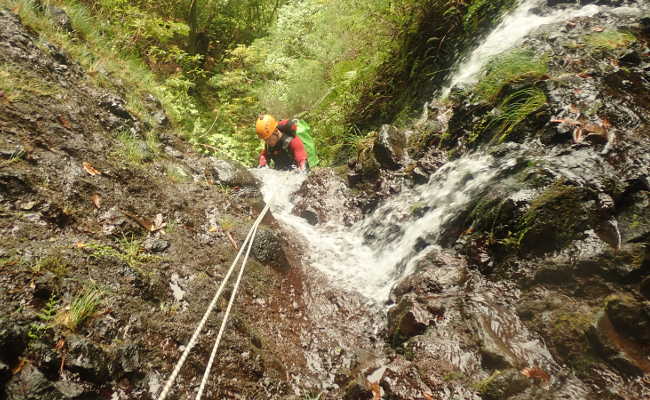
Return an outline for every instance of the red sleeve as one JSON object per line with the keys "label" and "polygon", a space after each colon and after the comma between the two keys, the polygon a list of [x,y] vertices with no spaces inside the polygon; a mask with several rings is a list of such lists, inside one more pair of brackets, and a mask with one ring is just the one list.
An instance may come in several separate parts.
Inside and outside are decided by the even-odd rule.
{"label": "red sleeve", "polygon": [[266,149],[263,149],[259,157],[259,162],[258,166],[261,167],[266,166],[267,164],[266,153]]}
{"label": "red sleeve", "polygon": [[290,142],[289,147],[292,152],[294,159],[296,163],[300,168],[304,168],[307,160],[307,153],[305,149],[304,145],[300,138],[297,136]]}

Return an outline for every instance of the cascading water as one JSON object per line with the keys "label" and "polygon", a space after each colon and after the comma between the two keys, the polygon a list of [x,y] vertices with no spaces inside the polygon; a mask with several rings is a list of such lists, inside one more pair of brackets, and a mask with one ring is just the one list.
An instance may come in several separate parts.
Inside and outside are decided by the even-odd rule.
{"label": "cascading water", "polygon": [[[455,71],[449,79],[449,84],[441,92],[443,98],[447,96],[453,87],[467,85],[475,83],[481,70],[487,65],[491,58],[514,47],[527,35],[534,30],[543,25],[551,24],[569,20],[573,18],[593,16],[601,10],[609,8],[592,4],[582,7],[571,7],[554,11],[546,15],[540,15],[533,11],[541,6],[546,0],[524,0],[510,13],[504,17],[502,21],[486,38],[480,45],[466,56],[461,58],[451,70]],[[620,7],[610,10],[615,13],[624,13],[634,9],[626,7]]]}
{"label": "cascading water", "polygon": [[[428,183],[402,192],[382,205],[364,220],[349,228],[337,226],[312,226],[303,219],[291,214],[291,195],[302,183],[304,176],[299,174],[269,170],[259,170],[255,172],[264,183],[262,190],[266,201],[270,202],[275,217],[306,240],[308,244],[307,263],[329,275],[336,284],[346,289],[357,290],[365,296],[378,302],[386,301],[392,286],[412,271],[423,249],[416,244],[424,238],[433,245],[438,241],[442,226],[461,211],[474,196],[486,189],[499,172],[514,165],[515,160],[497,165],[489,155],[465,157],[447,164],[431,177]],[[426,205],[427,212],[413,213],[416,208]]]}
{"label": "cascading water", "polygon": [[[383,302],[387,300],[391,288],[402,278],[412,272],[419,256],[424,253],[422,246],[435,246],[440,238],[444,224],[462,211],[472,198],[487,188],[503,168],[510,167],[515,160],[497,165],[492,158],[486,155],[469,155],[448,164],[432,176],[427,184],[406,190],[389,200],[363,221],[349,228],[325,225],[313,226],[303,219],[291,214],[292,207],[291,195],[299,188],[305,177],[299,174],[269,170],[253,170],[264,184],[262,191],[276,218],[305,240],[308,247],[306,263],[328,274],[335,283],[344,288],[356,290],[374,301]],[[453,86],[472,83],[490,58],[514,46],[533,30],[541,25],[555,23],[577,17],[593,15],[606,7],[593,5],[570,7],[554,11],[546,15],[538,15],[531,10],[543,4],[544,0],[523,0],[476,49],[458,63],[454,74],[449,78],[450,86],[442,90],[445,96]],[[425,214],[412,212],[421,205],[426,205]],[[610,9],[613,12],[625,12],[624,8]]]}

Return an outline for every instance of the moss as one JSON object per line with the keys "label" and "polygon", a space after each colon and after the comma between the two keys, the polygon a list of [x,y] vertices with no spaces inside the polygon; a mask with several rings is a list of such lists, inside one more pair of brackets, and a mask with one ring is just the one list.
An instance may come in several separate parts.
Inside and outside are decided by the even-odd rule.
{"label": "moss", "polygon": [[594,33],[587,36],[586,41],[587,45],[598,49],[607,50],[612,50],[629,46],[632,43],[636,41],[635,36],[629,33],[617,31],[606,31],[602,32]]}

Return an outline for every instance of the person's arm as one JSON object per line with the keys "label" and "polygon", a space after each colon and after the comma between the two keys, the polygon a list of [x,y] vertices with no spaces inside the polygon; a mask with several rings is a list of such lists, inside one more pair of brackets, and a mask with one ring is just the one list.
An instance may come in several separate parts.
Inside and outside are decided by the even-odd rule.
{"label": "person's arm", "polygon": [[290,142],[289,147],[292,153],[295,163],[301,171],[305,171],[307,166],[307,153],[305,149],[304,145],[301,139],[297,136]]}
{"label": "person's arm", "polygon": [[267,166],[266,152],[266,148],[264,149],[263,149],[261,153],[260,152],[258,167],[262,167]]}

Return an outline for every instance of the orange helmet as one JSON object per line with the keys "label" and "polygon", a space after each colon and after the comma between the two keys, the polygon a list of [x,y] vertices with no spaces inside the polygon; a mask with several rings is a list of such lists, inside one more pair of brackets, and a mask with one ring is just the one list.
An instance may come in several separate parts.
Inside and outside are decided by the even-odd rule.
{"label": "orange helmet", "polygon": [[273,134],[277,127],[278,123],[274,117],[268,114],[262,114],[257,118],[256,125],[256,130],[257,134],[261,139],[265,140]]}

